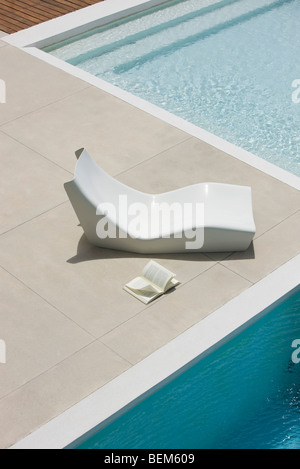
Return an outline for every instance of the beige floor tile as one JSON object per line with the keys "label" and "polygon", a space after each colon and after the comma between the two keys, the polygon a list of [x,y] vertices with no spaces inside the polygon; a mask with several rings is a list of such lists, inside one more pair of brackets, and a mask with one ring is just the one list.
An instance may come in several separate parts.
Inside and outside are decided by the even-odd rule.
{"label": "beige floor tile", "polygon": [[252,284],[224,267],[217,264],[207,270],[185,285],[157,300],[136,316],[103,337],[100,340],[133,364],[138,362],[177,336],[240,293]]}
{"label": "beige floor tile", "polygon": [[6,80],[7,88],[7,105],[1,106],[0,121],[0,125],[6,122],[10,121],[48,104],[61,99],[78,91],[87,87],[86,83],[51,66],[34,57],[27,54],[12,46],[0,47],[1,79]]}
{"label": "beige floor tile", "polygon": [[126,184],[133,186],[137,189],[147,192],[154,192],[169,191],[191,184],[195,184],[201,182],[210,182],[210,180],[218,182],[223,180],[224,176],[221,174],[210,175],[210,165],[216,160],[224,158],[224,154],[215,148],[195,138],[190,137],[184,141],[179,143],[171,148],[164,151],[145,162],[119,175],[119,179]]}
{"label": "beige floor tile", "polygon": [[74,171],[76,160],[74,152],[81,147],[85,147],[100,165],[111,174],[117,174],[166,149],[187,138],[186,134],[110,95],[94,87],[92,87],[63,100],[8,124],[3,127],[4,131],[26,145],[72,172]]}
{"label": "beige floor tile", "polygon": [[46,423],[99,388],[130,367],[128,363],[102,344],[96,341],[79,351],[48,371],[44,373],[9,395],[0,400],[0,413],[1,417],[0,436],[0,448],[7,448],[17,441]]}
{"label": "beige floor tile", "polygon": [[1,169],[0,178],[0,234],[14,227],[67,200],[67,197],[63,187],[64,182],[70,178],[70,174],[61,168],[20,144],[0,131],[0,145],[1,149],[0,158]]}
{"label": "beige floor tile", "polygon": [[63,360],[91,342],[94,339],[60,312],[51,306],[45,301],[0,267],[0,283],[1,287],[0,308],[0,329],[1,339],[5,341],[6,349],[6,363],[0,365],[0,398],[11,392]]}
{"label": "beige floor tile", "polygon": [[255,250],[255,259],[249,257],[247,252],[238,256],[234,254],[222,262],[223,265],[253,282],[258,281],[300,253],[300,244],[299,240],[300,228],[300,211],[279,224],[272,229],[261,236],[254,242]]}
{"label": "beige floor tile", "polygon": [[[93,252],[88,243],[79,243],[82,235],[82,230],[78,225],[78,221],[70,205],[66,204],[39,217],[6,234],[2,235],[0,239],[0,264],[44,298],[85,329],[96,337],[116,326],[136,312],[137,308],[123,301],[121,286],[128,274],[134,274],[128,267],[128,262],[121,267],[122,261],[117,258],[110,261],[110,252]],[[79,256],[76,255],[79,248]]]}
{"label": "beige floor tile", "polygon": [[[257,231],[256,236],[259,236],[298,210],[300,206],[300,192],[277,180],[195,138],[191,138],[156,156],[133,169],[120,175],[119,179],[123,182],[134,187],[139,190],[158,192],[165,190],[171,190],[191,184],[202,182],[217,182],[241,185],[249,185],[252,189],[254,218],[256,223]],[[170,171],[162,171],[162,168],[170,168]]]}
{"label": "beige floor tile", "polygon": [[[199,253],[187,253],[185,254],[172,254],[156,256],[156,255],[151,256],[151,258],[165,267],[174,273],[175,273],[177,279],[183,284],[191,280],[203,272],[209,269],[217,262],[211,259],[207,255]],[[143,260],[143,267],[148,261],[148,259]]]}
{"label": "beige floor tile", "polygon": [[[82,230],[69,203],[66,203],[0,237],[0,264],[36,292],[94,336],[99,337],[122,323],[142,310],[144,305],[122,289],[123,285],[140,274],[149,257],[97,248],[90,245],[82,234]],[[189,254],[174,256],[160,256],[157,260],[167,267],[174,270],[181,282],[189,280],[215,263],[205,256]]]}

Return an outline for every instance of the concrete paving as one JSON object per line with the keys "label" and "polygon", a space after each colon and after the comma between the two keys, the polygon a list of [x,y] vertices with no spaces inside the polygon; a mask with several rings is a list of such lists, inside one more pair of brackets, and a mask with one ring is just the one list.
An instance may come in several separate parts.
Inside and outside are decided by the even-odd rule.
{"label": "concrete paving", "polygon": [[[5,364],[0,364],[0,448],[7,448],[119,375],[232,299],[299,253],[300,195],[298,191],[285,184],[120,100],[25,53],[0,41],[0,78],[5,80],[7,88],[7,103],[0,105],[0,290],[0,338],[6,342],[7,359]],[[146,192],[164,192],[192,183],[214,181],[252,186],[254,211],[257,230],[253,245],[244,253],[160,255],[151,257],[175,272],[182,284],[174,291],[145,306],[121,289],[124,284],[140,273],[149,256],[110,251],[91,246],[86,239],[63,188],[63,183],[71,179],[76,162],[74,151],[85,146],[102,168],[123,182]]]}

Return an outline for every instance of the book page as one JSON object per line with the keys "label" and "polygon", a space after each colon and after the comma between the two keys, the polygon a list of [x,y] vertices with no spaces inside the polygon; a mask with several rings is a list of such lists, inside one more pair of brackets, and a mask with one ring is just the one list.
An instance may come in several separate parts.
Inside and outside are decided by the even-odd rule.
{"label": "book page", "polygon": [[165,291],[165,289],[167,285],[175,275],[175,274],[170,271],[156,262],[152,260],[144,267],[143,274],[144,278],[148,280],[153,284],[158,287],[161,291]]}
{"label": "book page", "polygon": [[155,287],[155,286],[150,284],[147,280],[141,277],[137,277],[125,285],[129,288],[134,291],[149,293],[156,293],[160,292],[160,289]]}
{"label": "book page", "polygon": [[126,286],[124,286],[123,289],[132,295],[136,298],[143,302],[144,304],[148,304],[162,294],[160,291],[159,293],[152,291],[147,291],[143,290],[135,291],[130,289]]}
{"label": "book page", "polygon": [[181,283],[176,279],[174,277],[168,284],[166,288],[166,292],[167,291],[170,289],[175,287]]}

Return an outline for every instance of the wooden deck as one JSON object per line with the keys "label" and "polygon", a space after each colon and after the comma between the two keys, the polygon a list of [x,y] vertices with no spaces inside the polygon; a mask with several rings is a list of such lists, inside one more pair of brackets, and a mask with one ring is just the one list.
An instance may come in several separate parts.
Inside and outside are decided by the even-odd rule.
{"label": "wooden deck", "polygon": [[10,34],[18,31],[57,17],[97,3],[102,0],[19,0],[0,0],[0,30],[6,33]]}

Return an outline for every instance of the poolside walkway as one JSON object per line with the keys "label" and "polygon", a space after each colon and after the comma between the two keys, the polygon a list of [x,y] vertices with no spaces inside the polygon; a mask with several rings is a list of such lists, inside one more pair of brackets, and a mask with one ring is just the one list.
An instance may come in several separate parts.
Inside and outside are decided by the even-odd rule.
{"label": "poolside walkway", "polygon": [[[134,365],[300,253],[300,195],[298,191],[144,112],[5,43],[0,41],[0,78],[7,83],[7,103],[0,105],[0,208],[0,339],[6,343],[6,363],[0,363],[0,448],[9,447]],[[110,251],[92,247],[87,241],[64,191],[63,184],[72,178],[75,164],[75,150],[84,146],[108,173],[137,189],[150,192],[162,192],[203,181],[252,185],[254,209],[257,232],[253,245],[246,253],[165,255],[153,258],[175,272],[182,283],[177,289],[147,307],[122,290],[122,285],[140,273],[149,256]]]}
{"label": "poolside walkway", "polygon": [[39,0],[0,0],[0,30],[10,34],[21,30],[66,14],[99,2],[103,0],[47,0],[42,2]]}

